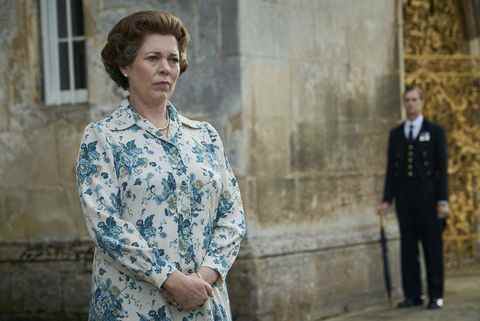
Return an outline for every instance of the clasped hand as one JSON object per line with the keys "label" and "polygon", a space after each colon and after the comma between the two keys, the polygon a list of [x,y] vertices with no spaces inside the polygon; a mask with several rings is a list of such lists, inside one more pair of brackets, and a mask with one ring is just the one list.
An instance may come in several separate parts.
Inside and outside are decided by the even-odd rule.
{"label": "clasped hand", "polygon": [[211,285],[195,274],[184,274],[178,271],[173,272],[165,282],[163,287],[167,293],[167,299],[172,304],[176,305],[181,310],[190,310],[201,307],[207,301],[209,297],[213,296],[213,289]]}

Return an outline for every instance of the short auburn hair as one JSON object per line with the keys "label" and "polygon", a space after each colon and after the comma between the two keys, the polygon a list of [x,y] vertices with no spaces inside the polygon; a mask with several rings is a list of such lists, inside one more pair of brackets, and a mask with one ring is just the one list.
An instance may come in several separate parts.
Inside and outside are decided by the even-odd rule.
{"label": "short auburn hair", "polygon": [[109,33],[106,44],[101,52],[102,61],[107,72],[115,83],[127,91],[129,87],[128,79],[122,73],[120,68],[128,66],[134,61],[139,49],[142,45],[146,36],[151,34],[172,35],[176,38],[178,44],[180,69],[181,74],[188,68],[187,51],[187,47],[190,37],[188,31],[180,19],[174,15],[170,13],[162,11],[141,11],[132,14],[121,19],[112,29]]}

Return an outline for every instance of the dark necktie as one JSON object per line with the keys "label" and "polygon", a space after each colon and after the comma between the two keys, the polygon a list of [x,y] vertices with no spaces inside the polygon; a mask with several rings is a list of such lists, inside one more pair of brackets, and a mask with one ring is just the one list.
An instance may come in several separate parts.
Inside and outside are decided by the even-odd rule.
{"label": "dark necktie", "polygon": [[410,126],[410,127],[409,131],[408,136],[409,141],[413,141],[414,140],[413,137],[413,129],[414,127],[412,123]]}

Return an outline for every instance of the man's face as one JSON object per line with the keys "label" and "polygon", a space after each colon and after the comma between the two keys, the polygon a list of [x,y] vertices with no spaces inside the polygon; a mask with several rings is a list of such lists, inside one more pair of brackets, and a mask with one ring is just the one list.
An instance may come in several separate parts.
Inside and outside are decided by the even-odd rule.
{"label": "man's face", "polygon": [[419,91],[415,89],[408,92],[404,95],[404,105],[406,112],[406,114],[408,118],[413,120],[414,119],[421,114],[423,106],[423,101],[420,96]]}

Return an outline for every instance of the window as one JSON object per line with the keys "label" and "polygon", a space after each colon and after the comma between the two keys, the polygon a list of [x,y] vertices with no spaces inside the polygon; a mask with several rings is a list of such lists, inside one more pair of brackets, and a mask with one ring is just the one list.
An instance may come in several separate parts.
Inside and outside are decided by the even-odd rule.
{"label": "window", "polygon": [[82,0],[41,0],[41,13],[44,77],[44,94],[46,105],[69,104],[84,102],[87,100],[86,71],[86,58],[84,24],[82,4]]}

